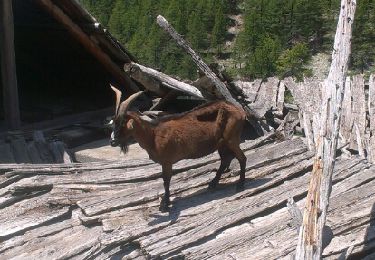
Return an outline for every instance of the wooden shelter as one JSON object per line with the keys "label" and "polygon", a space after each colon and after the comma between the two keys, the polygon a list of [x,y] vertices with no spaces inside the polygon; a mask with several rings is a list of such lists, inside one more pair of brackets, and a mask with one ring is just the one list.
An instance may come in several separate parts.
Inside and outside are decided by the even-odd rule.
{"label": "wooden shelter", "polygon": [[126,88],[125,94],[131,93],[138,90],[137,86],[122,70],[123,64],[135,60],[114,37],[105,29],[75,0],[58,1],[48,0],[5,0],[0,2],[0,37],[1,41],[0,50],[1,64],[0,97],[4,104],[0,109],[0,119],[5,121],[6,129],[16,129],[20,127],[21,121],[32,122],[54,118],[58,116],[108,107],[112,105],[113,97],[107,83],[112,83]]}

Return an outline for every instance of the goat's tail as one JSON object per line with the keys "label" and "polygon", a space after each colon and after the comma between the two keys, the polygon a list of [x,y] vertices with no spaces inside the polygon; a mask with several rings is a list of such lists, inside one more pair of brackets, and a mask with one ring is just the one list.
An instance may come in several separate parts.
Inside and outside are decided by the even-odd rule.
{"label": "goat's tail", "polygon": [[216,120],[216,130],[215,135],[218,141],[219,140],[223,138],[223,133],[225,129],[228,119],[228,114],[227,110],[223,109],[219,109],[218,114]]}

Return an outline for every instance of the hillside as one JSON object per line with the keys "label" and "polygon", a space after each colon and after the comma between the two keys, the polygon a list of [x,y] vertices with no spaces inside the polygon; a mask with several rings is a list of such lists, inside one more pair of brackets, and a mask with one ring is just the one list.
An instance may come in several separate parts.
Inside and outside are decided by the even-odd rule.
{"label": "hillside", "polygon": [[[322,65],[319,61],[325,54],[329,55],[336,23],[339,1],[335,0],[321,0],[317,1],[307,0],[269,1],[247,0],[218,1],[192,0],[188,1],[176,0],[164,0],[156,2],[149,0],[136,1],[132,0],[80,0],[83,5],[95,15],[101,23],[111,31],[137,58],[142,63],[157,68],[166,73],[192,79],[196,78],[196,67],[187,55],[181,51],[155,23],[156,15],[161,14],[191,43],[192,47],[200,53],[208,63],[219,62],[232,74],[248,78],[257,78],[277,75],[282,77],[289,76],[295,76],[299,78],[312,75]],[[375,52],[373,46],[375,35],[375,4],[372,0],[358,1],[355,25],[353,36],[353,52],[351,62],[351,71],[356,72],[367,72],[374,71]],[[319,53],[323,55],[313,59],[311,66],[311,57]]]}

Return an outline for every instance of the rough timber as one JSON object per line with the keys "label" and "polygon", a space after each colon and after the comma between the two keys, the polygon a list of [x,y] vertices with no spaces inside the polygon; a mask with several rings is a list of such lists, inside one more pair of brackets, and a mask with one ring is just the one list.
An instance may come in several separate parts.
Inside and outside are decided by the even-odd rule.
{"label": "rough timber", "polygon": [[[293,197],[298,207],[303,207],[312,164],[312,153],[302,139],[297,138],[283,142],[262,142],[262,139],[243,143],[247,158],[246,184],[244,192],[235,193],[235,186],[239,166],[234,162],[230,171],[224,175],[217,190],[208,192],[207,186],[219,164],[218,155],[214,154],[197,160],[186,160],[176,164],[176,171],[171,183],[173,204],[169,214],[158,212],[159,198],[163,191],[160,166],[148,160],[141,160],[124,162],[52,165],[0,164],[0,259],[107,259],[113,257],[132,259],[160,258],[165,259],[183,256],[188,259],[288,259],[294,252],[297,240],[297,227],[295,221],[288,212],[286,201]],[[324,258],[334,259],[347,254],[353,257],[373,257],[375,232],[374,226],[375,212],[375,167],[362,158],[353,157],[338,161],[334,176],[334,184],[327,224],[332,228],[333,239],[324,252]]]}

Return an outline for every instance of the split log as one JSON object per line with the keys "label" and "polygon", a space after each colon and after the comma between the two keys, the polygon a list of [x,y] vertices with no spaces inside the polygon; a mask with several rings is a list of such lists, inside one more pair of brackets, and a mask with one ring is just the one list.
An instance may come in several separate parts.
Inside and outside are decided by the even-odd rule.
{"label": "split log", "polygon": [[363,75],[356,75],[352,77],[351,91],[352,89],[352,111],[351,115],[353,118],[352,136],[350,145],[349,146],[350,149],[358,150],[359,154],[363,157],[365,157],[364,152],[364,143],[365,138],[364,138],[366,126],[366,112],[365,89],[365,85]]}
{"label": "split log", "polygon": [[130,76],[144,85],[144,87],[152,91],[161,96],[165,96],[168,92],[159,85],[161,84],[154,79],[156,79],[161,82],[165,84],[170,88],[175,89],[201,99],[205,99],[200,90],[193,86],[183,82],[177,80],[163,73],[136,63],[124,64],[124,70],[130,74]]}
{"label": "split log", "polygon": [[368,131],[370,136],[369,136],[367,144],[367,151],[368,157],[371,162],[375,163],[375,74],[370,75],[369,84],[368,105],[369,114],[370,126]]}
{"label": "split log", "polygon": [[346,74],[347,70],[351,44],[352,26],[356,5],[356,0],[341,0],[340,13],[334,44],[334,50],[332,54],[332,61],[329,75],[323,84],[322,105],[320,114],[321,125],[319,139],[315,141],[317,145],[313,171],[306,202],[303,220],[303,224],[300,230],[299,239],[296,252],[296,259],[321,259],[323,249],[322,245],[323,237],[323,228],[325,224],[331,191],[332,184],[332,180],[341,116],[341,109],[344,92]]}

